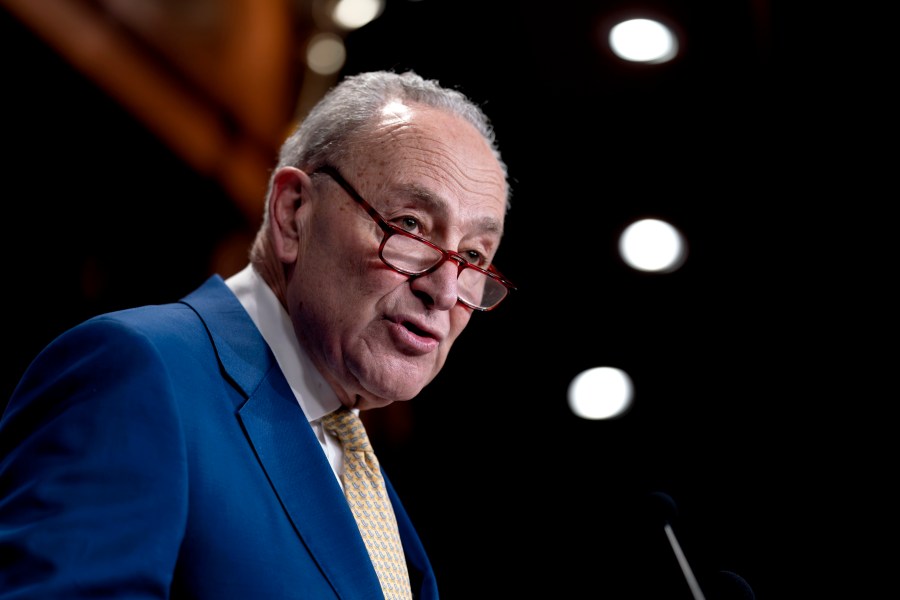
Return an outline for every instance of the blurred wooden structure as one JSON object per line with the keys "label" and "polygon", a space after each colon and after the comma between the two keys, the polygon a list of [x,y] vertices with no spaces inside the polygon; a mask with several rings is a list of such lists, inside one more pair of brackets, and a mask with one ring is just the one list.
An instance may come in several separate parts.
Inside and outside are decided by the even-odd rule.
{"label": "blurred wooden structure", "polygon": [[316,28],[311,0],[150,0],[138,2],[123,0],[0,0],[1,4],[81,72],[129,110],[197,172],[218,180],[253,226],[259,222],[267,178],[279,145],[291,127],[335,80],[306,70],[303,58],[306,41]]}

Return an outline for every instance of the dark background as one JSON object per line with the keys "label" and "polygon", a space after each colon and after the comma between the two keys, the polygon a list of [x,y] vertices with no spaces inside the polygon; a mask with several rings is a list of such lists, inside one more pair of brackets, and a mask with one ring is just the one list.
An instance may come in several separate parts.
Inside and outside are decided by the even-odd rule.
{"label": "dark background", "polygon": [[[657,4],[679,20],[688,41],[678,62],[650,67],[623,65],[606,52],[594,32],[625,3],[499,3],[434,1],[390,3],[382,17],[348,36],[345,74],[376,68],[411,69],[467,92],[491,114],[512,179],[514,199],[497,264],[521,289],[491,314],[476,314],[439,378],[409,405],[389,407],[370,417],[376,449],[424,538],[445,598],[691,598],[649,494],[661,490],[676,501],[675,532],[709,600],[742,596],[715,589],[719,571],[737,572],[760,598],[865,597],[883,589],[878,580],[893,569],[878,546],[895,543],[881,512],[897,469],[892,457],[892,412],[882,412],[898,396],[885,377],[894,357],[892,267],[869,266],[893,241],[876,226],[888,220],[896,191],[879,177],[894,167],[893,109],[885,111],[882,83],[863,74],[874,61],[855,58],[840,31],[855,29],[850,15],[771,2],[684,2]],[[249,237],[250,226],[217,183],[193,171],[125,110],[58,56],[4,10],[0,10],[4,119],[6,363],[3,369],[5,398],[34,355],[58,333],[97,312],[179,299],[217,269],[215,250],[226,240]],[[685,266],[670,275],[631,272],[615,255],[616,236],[632,219],[661,216],[685,232],[690,252]],[[624,368],[635,382],[635,407],[621,419],[581,421],[567,409],[566,386],[581,370],[602,364]]]}

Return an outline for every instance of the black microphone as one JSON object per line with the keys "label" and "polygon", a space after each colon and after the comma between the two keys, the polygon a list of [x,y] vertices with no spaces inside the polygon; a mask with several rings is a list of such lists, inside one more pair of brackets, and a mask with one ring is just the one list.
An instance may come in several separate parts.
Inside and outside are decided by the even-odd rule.
{"label": "black microphone", "polygon": [[661,512],[663,517],[664,529],[670,544],[680,567],[690,589],[694,600],[705,600],[705,597],[675,535],[674,531],[671,524],[677,515],[677,509],[674,501],[669,495],[662,492],[651,492],[650,498]]}
{"label": "black microphone", "polygon": [[[652,502],[662,517],[666,534],[684,576],[692,593],[694,600],[707,600],[699,585],[675,535],[672,525],[677,516],[677,508],[675,502],[669,495],[662,492],[654,492],[649,495]],[[716,576],[706,581],[711,600],[755,600],[755,595],[748,583],[740,576],[730,571],[723,571],[716,572]]]}
{"label": "black microphone", "polygon": [[755,600],[755,595],[750,586],[743,578],[732,572],[723,570],[716,573],[716,576],[710,579],[708,583],[707,590],[710,594],[711,600]]}

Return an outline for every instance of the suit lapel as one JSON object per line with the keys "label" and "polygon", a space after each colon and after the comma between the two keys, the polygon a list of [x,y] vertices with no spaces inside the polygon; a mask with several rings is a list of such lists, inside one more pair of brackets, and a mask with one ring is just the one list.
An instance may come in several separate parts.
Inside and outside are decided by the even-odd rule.
{"label": "suit lapel", "polygon": [[250,318],[219,276],[213,276],[199,289],[184,299],[205,322],[223,369],[247,399],[237,412],[247,437],[295,529],[340,597],[383,600],[377,577],[344,496],[318,441],[267,345]]}
{"label": "suit lapel", "polygon": [[239,417],[263,467],[299,535],[341,597],[383,599],[380,586],[354,519],[344,496],[315,436],[279,370],[274,370],[239,412]]}

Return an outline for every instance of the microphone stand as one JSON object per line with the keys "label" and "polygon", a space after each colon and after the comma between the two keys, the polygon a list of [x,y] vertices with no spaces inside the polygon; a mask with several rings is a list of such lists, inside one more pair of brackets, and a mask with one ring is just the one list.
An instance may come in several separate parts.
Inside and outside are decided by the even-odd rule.
{"label": "microphone stand", "polygon": [[671,546],[693,596],[694,600],[705,600],[705,597],[693,573],[670,524],[667,522],[663,525]]}

